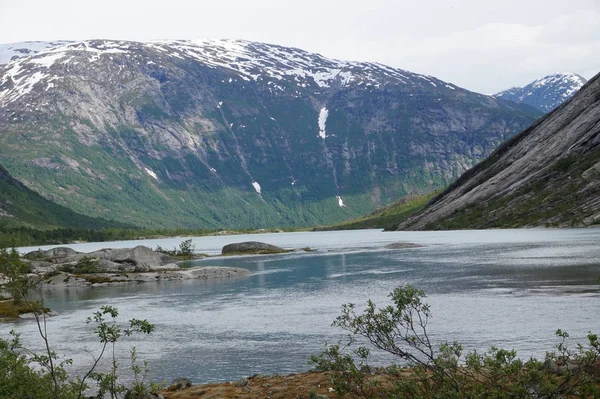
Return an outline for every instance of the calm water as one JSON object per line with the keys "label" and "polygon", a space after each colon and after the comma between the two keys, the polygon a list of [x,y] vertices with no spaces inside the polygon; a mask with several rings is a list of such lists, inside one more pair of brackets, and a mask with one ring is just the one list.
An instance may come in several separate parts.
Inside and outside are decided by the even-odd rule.
{"label": "calm water", "polygon": [[[556,343],[553,333],[558,328],[566,329],[580,343],[588,331],[600,332],[600,288],[594,283],[600,275],[600,229],[510,230],[443,232],[407,232],[385,233],[373,230],[342,232],[296,233],[194,238],[197,252],[218,254],[222,246],[232,242],[258,240],[289,248],[310,247],[316,251],[269,256],[215,258],[198,261],[198,265],[236,266],[251,269],[250,277],[227,280],[173,282],[87,289],[45,290],[46,304],[59,313],[59,317],[49,319],[48,330],[56,350],[73,358],[78,365],[89,363],[91,358],[87,351],[99,348],[84,320],[103,304],[118,306],[122,319],[145,318],[156,324],[156,332],[150,336],[122,342],[123,353],[136,344],[140,358],[149,360],[152,379],[169,381],[176,377],[187,377],[196,382],[232,380],[258,373],[285,373],[306,370],[309,356],[320,351],[325,341],[336,342],[341,332],[329,326],[345,302],[364,304],[369,297],[379,304],[386,303],[388,293],[396,286],[409,283],[425,290],[434,313],[429,331],[437,342],[458,340],[468,349],[485,349],[493,345],[516,349],[522,358],[542,354]],[[106,247],[130,247],[136,245],[176,247],[183,239],[81,244],[71,247],[84,252]],[[12,327],[22,333],[25,342],[31,346],[39,345],[33,322],[22,322],[0,325],[0,335],[5,336]],[[421,249],[385,250],[384,245],[395,242],[410,242],[425,245]],[[388,358],[376,356],[374,362],[390,362]]]}

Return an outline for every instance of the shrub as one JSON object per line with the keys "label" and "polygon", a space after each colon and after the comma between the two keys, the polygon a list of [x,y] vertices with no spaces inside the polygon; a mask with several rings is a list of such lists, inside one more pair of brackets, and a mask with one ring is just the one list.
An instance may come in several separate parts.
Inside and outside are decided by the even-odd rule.
{"label": "shrub", "polygon": [[190,259],[193,257],[195,250],[195,246],[192,242],[192,239],[182,241],[179,245],[179,249],[175,248],[172,250],[168,250],[163,248],[158,245],[154,251],[163,253],[172,256],[178,257],[184,259]]}

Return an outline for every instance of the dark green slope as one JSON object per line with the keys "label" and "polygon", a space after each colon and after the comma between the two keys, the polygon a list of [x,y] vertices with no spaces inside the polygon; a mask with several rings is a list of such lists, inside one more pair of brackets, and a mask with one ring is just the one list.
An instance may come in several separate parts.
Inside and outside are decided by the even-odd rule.
{"label": "dark green slope", "polygon": [[77,229],[97,229],[111,227],[130,227],[124,224],[86,216],[77,213],[65,207],[52,202],[29,189],[13,177],[0,165],[0,229],[3,230],[24,227],[39,229],[72,228]]}

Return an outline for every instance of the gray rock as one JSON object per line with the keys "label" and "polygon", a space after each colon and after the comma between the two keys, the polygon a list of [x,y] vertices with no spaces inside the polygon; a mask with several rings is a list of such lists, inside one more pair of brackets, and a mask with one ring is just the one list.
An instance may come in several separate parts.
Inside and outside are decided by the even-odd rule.
{"label": "gray rock", "polygon": [[222,248],[222,255],[231,254],[241,253],[250,254],[257,254],[280,253],[287,252],[286,250],[276,246],[269,244],[260,242],[252,241],[243,242],[228,244]]}
{"label": "gray rock", "polygon": [[[598,128],[600,121],[600,74],[594,77],[572,98],[516,136],[504,143],[485,160],[466,172],[440,195],[430,201],[427,207],[400,224],[397,230],[419,230],[444,228],[444,223],[455,221],[451,228],[478,228],[503,227],[504,220],[514,220],[509,227],[528,227],[543,226],[547,224],[559,226],[586,226],[586,221],[592,223],[597,219],[588,216],[600,207],[600,180],[593,178],[599,161],[597,153],[600,143]],[[595,165],[582,172],[577,169],[590,164]],[[561,206],[565,206],[570,212],[558,212]],[[532,213],[538,215],[535,220],[527,217]],[[476,218],[469,215],[481,215]]]}
{"label": "gray rock", "polygon": [[[19,318],[22,319],[29,320],[31,319],[35,319],[35,315],[32,311],[31,313],[24,313],[19,315]],[[54,317],[58,315],[55,311],[49,311],[45,313],[47,317]]]}
{"label": "gray rock", "polygon": [[53,271],[56,271],[56,265],[52,263],[44,261],[31,261],[29,262],[32,272],[39,273],[45,273]]}
{"label": "gray rock", "polygon": [[144,246],[138,246],[134,248],[102,249],[94,252],[86,253],[77,253],[62,259],[63,263],[74,263],[79,261],[85,257],[93,259],[99,259],[100,261],[97,266],[102,269],[108,271],[148,271],[155,268],[172,263],[175,259],[170,256],[153,250]]}
{"label": "gray rock", "polygon": [[45,250],[38,250],[30,252],[24,255],[25,258],[33,260],[38,259],[57,259],[71,257],[80,253],[68,247],[58,247],[53,249]]}
{"label": "gray rock", "polygon": [[231,277],[244,276],[249,275],[249,269],[226,267],[221,267],[207,266],[205,267],[195,268],[189,269],[184,272],[191,274],[192,278],[197,279],[227,278]]}

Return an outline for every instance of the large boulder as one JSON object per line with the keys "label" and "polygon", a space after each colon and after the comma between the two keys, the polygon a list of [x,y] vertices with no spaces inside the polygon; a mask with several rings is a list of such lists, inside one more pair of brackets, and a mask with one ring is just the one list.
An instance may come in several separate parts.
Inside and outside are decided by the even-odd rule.
{"label": "large boulder", "polygon": [[45,251],[40,249],[28,253],[24,255],[24,258],[32,260],[36,260],[49,259],[47,260],[63,259],[69,257],[75,256],[80,253],[68,247],[57,247]]}
{"label": "large boulder", "polygon": [[243,242],[228,244],[222,248],[222,255],[233,254],[262,254],[283,253],[288,251],[279,247],[269,244],[260,242],[253,241]]}
{"label": "large boulder", "polygon": [[90,258],[102,259],[119,264],[125,264],[134,266],[135,270],[140,271],[147,271],[155,267],[164,265],[172,262],[174,260],[171,256],[158,252],[154,251],[150,248],[143,246],[137,246],[134,248],[110,249],[104,249],[86,254],[84,255]]}

